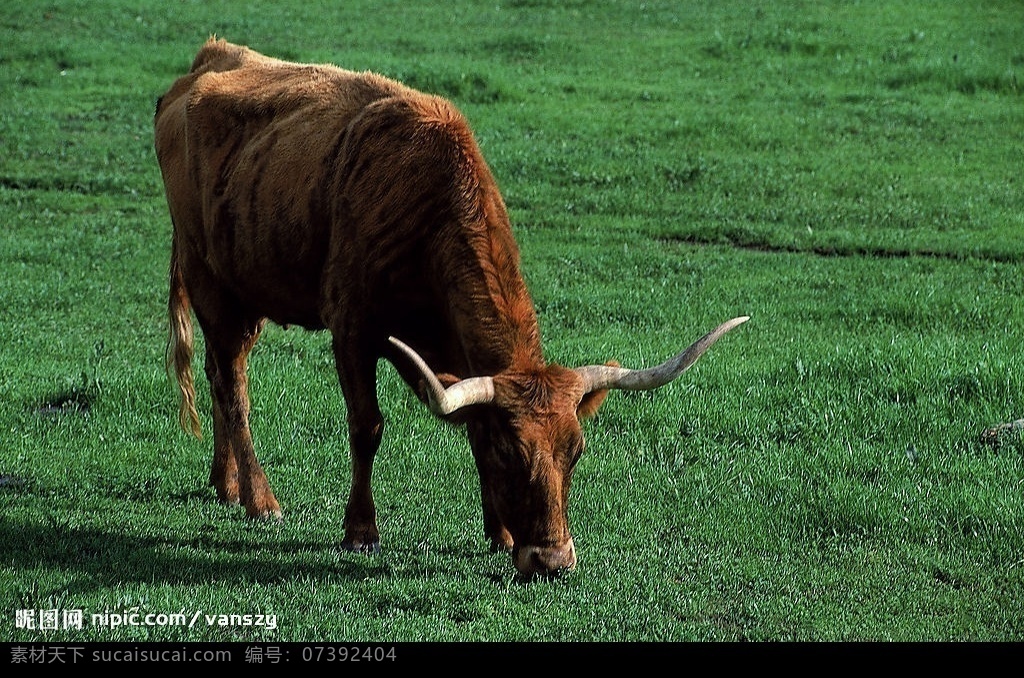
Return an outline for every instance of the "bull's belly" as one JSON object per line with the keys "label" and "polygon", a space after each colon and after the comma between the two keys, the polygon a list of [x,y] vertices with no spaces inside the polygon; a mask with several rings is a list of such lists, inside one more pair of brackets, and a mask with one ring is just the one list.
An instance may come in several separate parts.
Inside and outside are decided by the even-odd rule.
{"label": "bull's belly", "polygon": [[241,303],[254,314],[283,326],[298,326],[311,330],[319,330],[325,327],[319,311],[320,305],[318,291],[305,286],[285,285],[268,285],[264,283],[250,285],[236,289],[235,294]]}
{"label": "bull's belly", "polygon": [[[251,317],[269,320],[283,326],[299,326],[312,330],[324,329],[324,324],[320,312],[320,276],[312,274],[308,262],[299,262],[284,268],[264,262],[255,266],[251,260],[205,256],[203,262],[206,272],[197,279],[207,281],[218,291],[213,295],[221,299],[219,303],[231,306]],[[204,282],[203,287],[211,286]]]}
{"label": "bull's belly", "polygon": [[294,308],[283,305],[276,305],[267,308],[265,313],[262,314],[263,317],[278,325],[285,327],[297,326],[312,331],[317,331],[327,329],[319,315],[301,312]]}
{"label": "bull's belly", "polygon": [[324,325],[320,313],[321,280],[327,247],[326,238],[310,225],[310,221],[293,214],[282,215],[260,210],[259,201],[247,202],[235,199],[229,194],[214,202],[215,208],[207,212],[200,236],[190,240],[196,245],[198,255],[220,288],[232,291],[231,296],[252,314],[282,325],[296,325],[312,329],[322,329]]}

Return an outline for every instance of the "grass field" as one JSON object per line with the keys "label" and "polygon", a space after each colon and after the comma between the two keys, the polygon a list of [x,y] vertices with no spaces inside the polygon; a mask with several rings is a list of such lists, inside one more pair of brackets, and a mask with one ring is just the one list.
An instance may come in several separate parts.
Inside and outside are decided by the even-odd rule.
{"label": "grass field", "polygon": [[[1016,434],[985,445],[978,436],[989,426],[1024,417],[1024,6],[1019,2],[720,2],[506,1],[299,3],[26,0],[0,7],[0,640],[561,641],[1024,641],[1024,441]],[[175,390],[163,370],[170,222],[152,146],[153,104],[212,33],[277,57],[374,70],[452,99],[467,115],[508,203],[550,359],[570,366],[616,358],[629,367],[656,364],[729,316],[751,315],[680,380],[654,393],[614,393],[586,430],[589,448],[576,470],[569,516],[580,560],[577,571],[556,581],[521,582],[507,555],[489,553],[483,537],[476,472],[462,433],[433,419],[383,362],[379,393],[388,424],[374,477],[383,551],[372,557],[339,551],[350,470],[344,408],[326,335],[270,327],[253,353],[250,371],[255,448],[286,514],[282,524],[251,523],[206,487],[212,446],[177,429]],[[128,612],[275,615],[276,625],[109,626],[90,615]],[[84,610],[83,628],[27,629],[23,612]],[[200,408],[209,431],[209,395],[200,375]]]}

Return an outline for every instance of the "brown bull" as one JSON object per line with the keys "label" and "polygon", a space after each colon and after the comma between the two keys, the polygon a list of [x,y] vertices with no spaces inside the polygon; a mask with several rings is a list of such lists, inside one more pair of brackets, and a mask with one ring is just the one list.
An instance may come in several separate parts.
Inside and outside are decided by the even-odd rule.
{"label": "brown bull", "polygon": [[415,91],[378,75],[283,62],[213,38],[201,48],[188,74],[178,79],[156,104],[155,144],[174,228],[171,253],[169,362],[181,387],[181,426],[200,435],[191,365],[193,341],[190,308],[206,339],[205,370],[212,390],[214,451],[210,480],[222,502],[241,502],[251,517],[280,516],[280,507],[255,456],[248,423],[247,357],[266,321],[331,331],[337,371],[347,408],[352,460],[351,489],[345,516],[344,549],[375,552],[380,541],[371,489],[372,464],[384,430],[375,384],[376,362],[386,357],[436,415],[466,424],[481,484],[484,531],[494,548],[509,550],[521,574],[554,573],[575,567],[576,556],[566,517],[570,480],[584,445],[580,421],[595,412],[610,389],[652,389],[675,379],[723,334],[747,318],[727,322],[663,365],[639,372],[605,365],[569,369],[544,361],[534,308],[519,269],[519,255],[502,197],[463,117],[447,100]]}

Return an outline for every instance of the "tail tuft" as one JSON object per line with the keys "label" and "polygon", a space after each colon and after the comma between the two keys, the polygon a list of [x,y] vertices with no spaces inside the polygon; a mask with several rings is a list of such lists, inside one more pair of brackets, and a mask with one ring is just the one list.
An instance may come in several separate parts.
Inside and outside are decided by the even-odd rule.
{"label": "tail tuft", "polygon": [[176,252],[172,251],[170,278],[170,289],[168,306],[170,331],[166,357],[168,372],[173,374],[177,382],[181,398],[179,414],[179,422],[182,429],[200,439],[202,438],[201,425],[196,407],[194,381],[192,366],[194,336],[191,315],[191,307],[178,264]]}

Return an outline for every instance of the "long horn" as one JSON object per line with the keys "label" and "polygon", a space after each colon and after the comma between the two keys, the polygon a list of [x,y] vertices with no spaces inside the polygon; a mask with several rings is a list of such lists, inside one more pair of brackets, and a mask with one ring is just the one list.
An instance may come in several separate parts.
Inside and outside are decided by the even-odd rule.
{"label": "long horn", "polygon": [[586,393],[603,389],[642,390],[655,389],[674,380],[693,364],[706,350],[727,332],[748,320],[749,316],[741,316],[725,322],[695,342],[684,351],[658,366],[643,370],[634,370],[603,365],[594,365],[577,368],[575,371],[583,377]]}
{"label": "long horn", "polygon": [[389,337],[389,341],[406,355],[416,366],[425,380],[427,388],[428,405],[432,412],[440,416],[446,416],[468,405],[490,403],[494,398],[493,377],[478,377],[463,379],[445,389],[433,371],[418,353],[404,343],[394,337]]}

